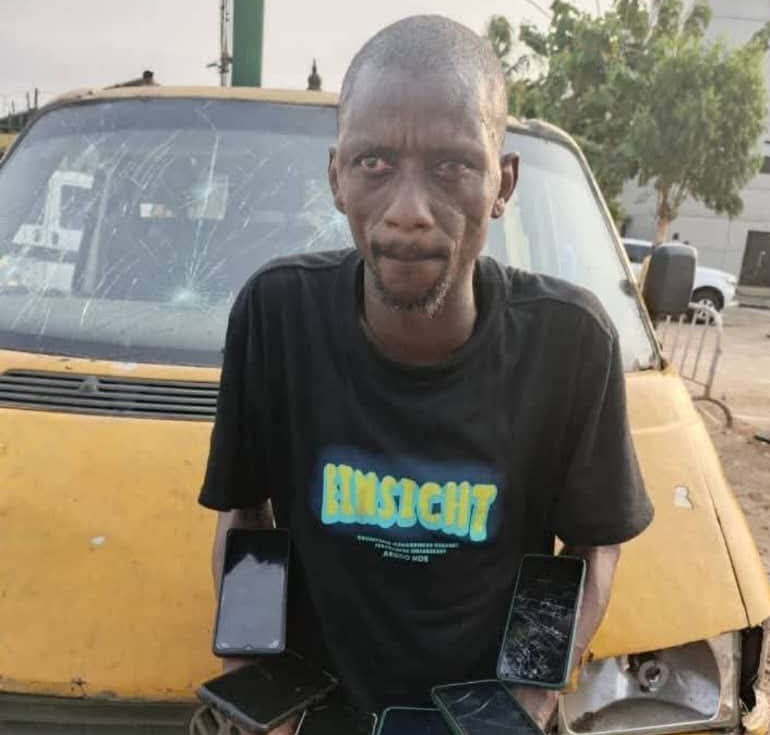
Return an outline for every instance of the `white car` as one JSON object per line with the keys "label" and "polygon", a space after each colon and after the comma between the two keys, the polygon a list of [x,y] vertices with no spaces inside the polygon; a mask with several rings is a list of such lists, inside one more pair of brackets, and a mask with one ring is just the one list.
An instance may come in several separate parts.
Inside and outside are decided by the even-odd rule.
{"label": "white car", "polygon": [[[720,270],[697,265],[696,269],[692,296],[691,301],[720,311],[726,306],[734,305],[737,282],[737,278],[731,274]],[[651,241],[631,238],[623,238],[623,243],[631,264],[634,274],[638,277],[644,259],[651,254],[652,246]]]}

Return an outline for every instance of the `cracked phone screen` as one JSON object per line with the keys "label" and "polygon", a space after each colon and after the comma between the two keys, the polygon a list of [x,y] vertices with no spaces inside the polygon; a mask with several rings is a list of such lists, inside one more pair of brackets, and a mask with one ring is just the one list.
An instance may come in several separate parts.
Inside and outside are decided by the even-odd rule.
{"label": "cracked phone screen", "polygon": [[434,709],[406,708],[392,708],[384,711],[377,735],[451,735],[451,731],[440,712]]}
{"label": "cracked phone screen", "polygon": [[482,681],[441,687],[435,690],[435,694],[459,731],[466,735],[542,735],[542,731],[536,726],[500,681]]}
{"label": "cracked phone screen", "polygon": [[525,556],[522,561],[512,601],[508,623],[503,639],[498,666],[498,678],[508,681],[519,681],[561,687],[567,678],[580,597],[584,563],[582,559],[567,557]]}

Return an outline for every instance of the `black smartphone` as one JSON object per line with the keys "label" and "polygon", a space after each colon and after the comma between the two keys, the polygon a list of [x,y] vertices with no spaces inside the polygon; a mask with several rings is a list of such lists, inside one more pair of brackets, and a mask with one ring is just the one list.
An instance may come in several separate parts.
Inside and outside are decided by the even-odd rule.
{"label": "black smartphone", "polygon": [[507,682],[557,689],[563,688],[569,680],[571,669],[575,635],[585,576],[585,562],[582,558],[567,556],[525,555],[521,562],[500,650],[496,672],[498,679]]}
{"label": "black smartphone", "polygon": [[383,710],[377,735],[453,735],[438,709],[429,708],[394,707]]}
{"label": "black smartphone", "polygon": [[506,685],[497,680],[480,681],[438,686],[432,690],[432,697],[435,703],[456,735],[543,735],[543,733],[513,696]]}
{"label": "black smartphone", "polygon": [[286,650],[282,654],[256,657],[253,663],[206,682],[197,690],[199,699],[217,709],[233,722],[251,732],[263,732],[271,730],[324,698],[336,685],[336,680],[326,672],[292,651]]}
{"label": "black smartphone", "polygon": [[221,657],[267,653],[279,653],[285,649],[285,630],[287,583],[289,556],[289,532],[284,529],[229,529],[226,539],[224,563],[219,595],[213,646],[214,654]]}
{"label": "black smartphone", "polygon": [[369,713],[365,713],[340,702],[325,702],[306,710],[301,720],[295,735],[373,735],[377,721],[376,715]]}

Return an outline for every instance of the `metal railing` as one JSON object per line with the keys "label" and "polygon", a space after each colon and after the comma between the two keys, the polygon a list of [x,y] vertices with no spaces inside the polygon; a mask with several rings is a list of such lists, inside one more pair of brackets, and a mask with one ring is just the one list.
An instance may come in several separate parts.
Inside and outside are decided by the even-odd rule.
{"label": "metal railing", "polygon": [[669,316],[656,325],[658,337],[663,355],[669,363],[676,365],[682,378],[703,392],[693,393],[693,400],[709,402],[717,406],[724,412],[728,428],[734,424],[731,410],[724,402],[713,395],[713,387],[718,365],[723,351],[723,324],[721,315],[715,308],[691,303],[689,313],[680,315],[677,320]]}

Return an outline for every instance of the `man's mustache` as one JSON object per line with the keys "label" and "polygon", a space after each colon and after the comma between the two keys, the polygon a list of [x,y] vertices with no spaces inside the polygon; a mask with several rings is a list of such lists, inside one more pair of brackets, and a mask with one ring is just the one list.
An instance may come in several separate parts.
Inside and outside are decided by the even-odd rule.
{"label": "man's mustache", "polygon": [[383,257],[408,262],[414,262],[422,260],[441,259],[446,261],[449,257],[448,248],[431,246],[412,241],[408,242],[397,242],[393,241],[385,242],[372,241],[371,251],[374,258],[378,259]]}

